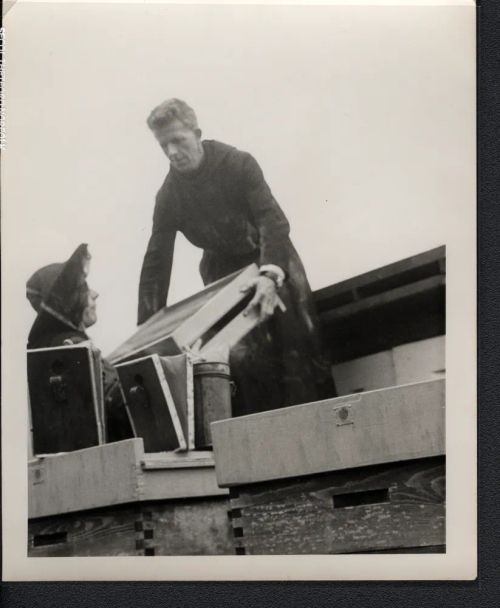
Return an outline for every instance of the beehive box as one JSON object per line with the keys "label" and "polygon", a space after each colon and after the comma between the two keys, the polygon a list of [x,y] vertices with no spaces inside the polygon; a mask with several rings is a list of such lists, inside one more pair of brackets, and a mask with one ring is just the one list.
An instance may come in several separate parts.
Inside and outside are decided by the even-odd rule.
{"label": "beehive box", "polygon": [[218,487],[215,478],[213,455],[209,452],[167,453],[145,454],[142,439],[136,438],[77,451],[34,459],[29,464],[29,486],[28,557],[44,556],[194,555],[233,554],[230,522],[228,518],[228,491]]}
{"label": "beehive box", "polygon": [[445,544],[445,491],[444,380],[436,380],[353,395],[213,423],[212,428],[217,479],[220,486],[229,488],[235,553],[240,554],[319,554],[373,552],[443,552]]}

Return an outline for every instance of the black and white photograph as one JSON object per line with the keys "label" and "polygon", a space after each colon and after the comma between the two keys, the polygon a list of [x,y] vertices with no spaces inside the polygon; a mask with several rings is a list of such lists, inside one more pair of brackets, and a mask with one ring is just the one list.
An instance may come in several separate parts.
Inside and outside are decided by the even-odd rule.
{"label": "black and white photograph", "polygon": [[439,2],[209,3],[18,2],[4,14],[2,165],[2,413],[3,577],[7,580],[229,580],[475,579],[476,575],[476,258],[475,5],[467,0]]}

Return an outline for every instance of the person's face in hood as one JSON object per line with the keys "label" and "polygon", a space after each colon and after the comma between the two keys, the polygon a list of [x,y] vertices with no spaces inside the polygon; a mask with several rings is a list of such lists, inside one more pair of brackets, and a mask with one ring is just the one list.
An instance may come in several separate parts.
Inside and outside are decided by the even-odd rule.
{"label": "person's face in hood", "polygon": [[95,324],[97,320],[96,301],[99,294],[95,291],[89,288],[87,294],[87,304],[85,308],[82,315],[82,322],[85,328],[87,328]]}
{"label": "person's face in hood", "polygon": [[198,129],[193,130],[187,127],[178,120],[174,120],[167,125],[155,131],[154,135],[165,153],[174,169],[181,173],[189,173],[199,168],[203,159],[203,149],[201,141],[201,131]]}

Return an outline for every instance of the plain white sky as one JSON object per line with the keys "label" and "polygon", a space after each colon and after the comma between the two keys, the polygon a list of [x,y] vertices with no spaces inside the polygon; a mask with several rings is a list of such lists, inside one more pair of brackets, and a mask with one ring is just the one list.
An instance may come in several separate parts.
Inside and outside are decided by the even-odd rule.
{"label": "plain white sky", "polygon": [[[167,97],[182,97],[196,109],[204,136],[229,143],[254,154],[292,225],[292,237],[305,265],[314,289],[448,242],[466,232],[474,217],[474,41],[471,7],[297,7],[19,4],[11,9],[6,19],[7,151],[3,160],[3,213],[5,264],[15,264],[17,279],[14,285],[27,334],[35,315],[24,298],[24,280],[41,265],[66,259],[80,242],[88,242],[93,258],[89,283],[100,292],[99,321],[90,333],[106,355],[135,330],[138,277],[150,229],[155,194],[169,165],[144,123],[150,109]],[[177,241],[170,304],[202,287],[197,271],[201,253],[180,237]]]}

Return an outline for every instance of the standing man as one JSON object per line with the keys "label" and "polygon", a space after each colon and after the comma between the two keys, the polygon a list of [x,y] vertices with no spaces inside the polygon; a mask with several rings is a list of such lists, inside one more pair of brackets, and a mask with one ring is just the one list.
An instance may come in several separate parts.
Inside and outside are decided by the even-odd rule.
{"label": "standing man", "polygon": [[[289,223],[272,194],[256,161],[250,154],[216,141],[202,139],[195,112],[184,102],[178,99],[169,99],[151,111],[147,123],[170,162],[170,169],[157,195],[153,218],[153,227],[140,275],[138,321],[140,325],[166,304],[170,280],[176,232],[180,230],[192,244],[203,249],[200,271],[204,284],[208,284],[252,263],[259,264],[260,274],[248,287],[256,290],[249,306],[258,308],[261,323],[231,351],[230,364],[233,378],[236,382],[236,394],[233,400],[233,415],[240,415],[312,401],[335,395],[330,372],[319,347],[315,314],[311,291],[300,259],[289,237]],[[278,292],[287,310],[273,314]]]}

